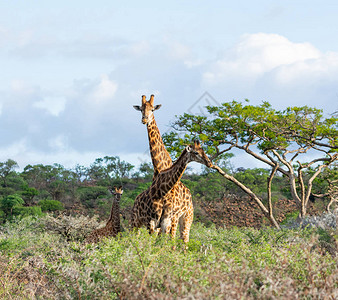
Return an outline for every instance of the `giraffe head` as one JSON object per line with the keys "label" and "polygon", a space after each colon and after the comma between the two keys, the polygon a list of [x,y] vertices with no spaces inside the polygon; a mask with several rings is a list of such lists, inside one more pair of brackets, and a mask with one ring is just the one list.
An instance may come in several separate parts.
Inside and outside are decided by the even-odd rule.
{"label": "giraffe head", "polygon": [[144,94],[142,97],[142,105],[140,106],[136,105],[132,106],[137,110],[142,112],[142,122],[143,124],[147,124],[151,122],[154,118],[154,111],[159,109],[162,106],[160,105],[155,105],[154,107],[154,95],[151,95],[149,102],[148,100],[147,102],[146,97]]}
{"label": "giraffe head", "polygon": [[189,155],[189,160],[191,161],[195,161],[205,165],[208,167],[212,167],[212,163],[205,153],[199,141],[195,140],[194,143],[195,144],[189,145],[185,148]]}
{"label": "giraffe head", "polygon": [[121,196],[123,193],[123,188],[121,185],[120,187],[116,188],[118,187],[114,187],[113,189],[109,189],[111,193],[111,194],[115,196],[117,201],[119,201],[121,197]]}

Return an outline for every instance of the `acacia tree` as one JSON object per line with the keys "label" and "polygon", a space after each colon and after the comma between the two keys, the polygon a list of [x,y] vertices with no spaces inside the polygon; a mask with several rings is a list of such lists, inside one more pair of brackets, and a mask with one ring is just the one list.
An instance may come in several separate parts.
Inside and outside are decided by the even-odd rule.
{"label": "acacia tree", "polygon": [[[170,151],[176,152],[193,138],[197,137],[202,140],[207,147],[207,152],[215,159],[226,152],[238,149],[268,165],[271,169],[271,174],[268,180],[267,190],[270,196],[269,187],[275,172],[279,172],[288,177],[290,191],[294,200],[299,205],[301,217],[306,214],[306,209],[311,192],[313,180],[328,166],[338,159],[337,155],[338,145],[338,118],[334,116],[325,119],[321,110],[307,107],[291,107],[280,111],[274,110],[268,102],[264,102],[260,105],[256,106],[241,103],[236,101],[231,101],[218,106],[207,106],[207,115],[199,115],[185,114],[176,118],[172,125],[173,130],[164,136],[164,140]],[[258,201],[259,199],[246,190],[249,195],[257,202],[265,214],[271,215],[272,211],[262,206]],[[220,169],[216,168],[218,172],[239,185]],[[310,177],[306,171],[311,168],[315,170]]]}

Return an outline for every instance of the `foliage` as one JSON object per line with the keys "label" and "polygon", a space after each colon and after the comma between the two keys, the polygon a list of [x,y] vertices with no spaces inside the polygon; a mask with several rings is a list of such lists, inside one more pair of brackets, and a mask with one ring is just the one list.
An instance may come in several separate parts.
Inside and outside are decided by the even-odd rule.
{"label": "foliage", "polygon": [[25,200],[25,204],[26,203],[30,204],[34,202],[33,201],[34,197],[38,195],[39,193],[39,192],[36,188],[32,187],[33,188],[26,186],[25,185],[24,189],[21,194]]}
{"label": "foliage", "polygon": [[57,217],[57,218],[48,214],[43,218],[41,219],[37,226],[44,230],[47,230],[61,235],[69,241],[80,241],[84,240],[87,235],[92,231],[100,227],[100,223],[97,222],[97,216],[90,217],[86,216],[78,216],[76,217],[64,215],[64,214]]}
{"label": "foliage", "polygon": [[90,186],[92,187],[87,187],[79,188],[78,191],[79,196],[80,194],[80,199],[81,201],[85,206],[93,208],[95,206],[95,202],[100,198],[109,196],[109,194],[107,188],[99,186]]}
{"label": "foliage", "polygon": [[20,205],[24,204],[24,200],[18,195],[10,195],[1,199],[0,202],[1,208],[7,216],[12,215],[13,209],[16,206],[22,206]]}
{"label": "foliage", "polygon": [[[56,234],[45,227],[45,219],[25,218],[1,227],[0,240],[0,279],[3,284],[0,293],[0,298],[97,299],[110,299],[114,298],[135,299],[192,298],[215,299],[221,298],[238,299],[307,299],[336,298],[338,294],[338,259],[335,239],[330,232],[321,230],[276,230],[268,227],[258,230],[247,228],[217,229],[213,227],[207,228],[200,224],[193,224],[188,250],[183,252],[182,245],[179,240],[172,241],[162,237],[151,236],[142,228],[139,233],[125,232],[119,237],[104,240],[97,245],[87,245],[71,240],[61,234]],[[329,244],[335,252],[326,251]]]}
{"label": "foliage", "polygon": [[181,181],[191,190],[192,194],[199,198],[203,198],[203,200],[210,201],[217,199],[221,199],[231,187],[231,186],[225,179],[221,177],[217,174],[213,172],[202,176],[193,176],[186,177]]}
{"label": "foliage", "polygon": [[62,210],[64,209],[63,205],[60,201],[48,199],[43,200],[39,201],[38,205],[40,206],[42,211],[44,212],[48,211],[49,212],[55,211]]}
{"label": "foliage", "polygon": [[39,216],[43,215],[42,214],[41,207],[39,206],[23,206],[24,202],[24,201],[19,195],[15,194],[14,195],[10,195],[5,197],[0,200],[0,205],[2,212],[2,214],[0,214],[0,218],[2,222],[4,222],[8,220],[12,220],[14,216],[20,216],[21,218],[32,215]]}
{"label": "foliage", "polygon": [[31,206],[27,207],[21,206],[14,206],[12,212],[13,216],[18,216],[22,218],[24,217],[31,216],[40,216],[42,215],[42,211],[40,206]]}
{"label": "foliage", "polygon": [[140,164],[139,171],[142,177],[146,178],[150,178],[152,177],[154,173],[154,169],[151,163],[144,162]]}
{"label": "foliage", "polygon": [[91,179],[96,181],[100,184],[109,185],[112,179],[118,179],[129,177],[131,170],[135,167],[129,163],[122,160],[117,156],[106,156],[103,158],[97,158],[93,164],[92,164],[88,170],[88,175]]}
{"label": "foliage", "polygon": [[[136,172],[130,173],[135,169],[130,169],[131,165],[125,162],[122,164],[129,173],[116,173],[121,175],[115,176],[113,172],[107,174],[107,180],[102,177],[98,180],[91,176],[93,170],[91,166],[101,164],[107,170],[107,165],[113,161],[122,163],[118,157],[106,157],[95,161],[90,167],[78,166],[72,169],[68,169],[59,164],[47,165],[39,164],[26,166],[22,172],[14,172],[15,166],[6,179],[6,187],[0,186],[0,202],[8,196],[19,196],[25,201],[19,205],[26,207],[39,204],[44,212],[47,209],[44,204],[46,199],[62,202],[68,214],[83,214],[92,216],[98,214],[102,220],[109,216],[111,204],[111,195],[108,191],[108,187],[123,185],[124,191],[120,204],[124,218],[129,218],[134,201],[138,194],[150,187],[153,175],[153,169],[150,163],[142,163]],[[200,175],[186,172],[182,180],[192,193],[195,209],[195,220],[202,220],[207,223],[215,223],[219,226],[224,223],[224,218],[228,217],[230,212],[222,213],[215,210],[231,209],[234,215],[234,210],[227,207],[227,203],[220,204],[226,199],[227,195],[237,195],[240,202],[244,194],[235,184],[220,176],[211,169],[205,168]],[[233,170],[230,161],[232,155],[226,152],[218,156],[218,165],[248,186],[261,197],[264,204],[266,203],[266,177],[270,171],[266,169],[248,169],[240,168]],[[272,199],[274,203],[278,200],[291,197],[288,177],[276,175],[272,183]],[[327,190],[328,184],[325,175],[330,173],[325,170],[318,181],[314,182],[316,192]],[[249,226],[250,222],[238,222],[238,215],[242,216],[247,215],[245,208],[251,209],[249,205],[237,206],[244,211],[233,218],[230,224],[236,224]],[[11,218],[11,212],[0,209],[0,215],[1,223]],[[258,217],[263,215],[258,213],[254,223],[258,226],[265,223],[264,219],[260,224]],[[323,210],[329,200],[324,199],[316,202],[316,206],[322,202]],[[277,212],[281,222],[285,214]],[[305,176],[312,176],[311,169],[308,173],[304,172]],[[290,212],[289,207],[285,211]],[[6,161],[1,164],[6,165]]]}
{"label": "foliage", "polygon": [[8,185],[8,178],[15,173],[14,169],[17,168],[18,168],[18,163],[11,159],[9,159],[5,162],[0,162],[0,177],[2,181],[2,185],[3,187],[7,187]]}
{"label": "foliage", "polygon": [[[325,119],[320,109],[306,107],[290,107],[281,111],[274,110],[268,102],[256,106],[233,101],[224,103],[219,106],[207,106],[209,115],[199,115],[185,114],[178,117],[172,125],[174,130],[164,135],[163,139],[169,151],[177,155],[181,151],[183,146],[190,143],[191,139],[197,137],[203,141],[207,151],[214,159],[236,148],[259,160],[272,169],[274,168],[289,179],[289,189],[293,198],[301,207],[301,214],[305,216],[312,187],[312,182],[323,170],[338,159],[338,119],[335,115]],[[311,176],[307,176],[307,171],[312,168],[315,170]],[[308,161],[307,153],[311,153],[314,158]]]}

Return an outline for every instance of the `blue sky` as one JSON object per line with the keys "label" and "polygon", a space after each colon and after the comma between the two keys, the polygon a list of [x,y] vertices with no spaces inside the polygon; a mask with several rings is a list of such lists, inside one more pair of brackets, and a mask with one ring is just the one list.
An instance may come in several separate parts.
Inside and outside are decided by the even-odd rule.
{"label": "blue sky", "polygon": [[[49,163],[60,163],[68,167],[78,164],[89,165],[95,158],[107,155],[117,155],[134,164],[147,159],[148,144],[145,126],[141,124],[141,115],[133,109],[131,105],[140,103],[142,94],[155,94],[155,101],[162,104],[162,108],[156,112],[156,119],[161,131],[165,132],[176,114],[183,114],[207,91],[217,102],[250,99],[252,104],[258,104],[267,99],[277,109],[292,105],[308,105],[323,109],[328,114],[338,109],[338,2],[334,1],[172,1],[168,2],[150,1],[56,1],[15,1],[0,1],[0,130],[2,141],[0,148],[0,162],[10,158],[17,161],[22,169],[26,164]],[[235,162],[236,166],[256,166],[248,158],[239,156]]]}

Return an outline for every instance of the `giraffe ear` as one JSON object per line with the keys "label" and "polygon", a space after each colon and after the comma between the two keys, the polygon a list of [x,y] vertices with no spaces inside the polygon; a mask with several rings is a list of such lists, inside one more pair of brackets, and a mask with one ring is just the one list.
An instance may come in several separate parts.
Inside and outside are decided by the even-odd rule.
{"label": "giraffe ear", "polygon": [[141,111],[141,107],[137,105],[135,105],[133,106],[135,110],[140,111]]}
{"label": "giraffe ear", "polygon": [[185,149],[189,152],[193,151],[192,150],[192,148],[189,144],[188,147],[187,145]]}
{"label": "giraffe ear", "polygon": [[162,105],[160,103],[158,106],[157,104],[154,108],[154,111],[159,109]]}

